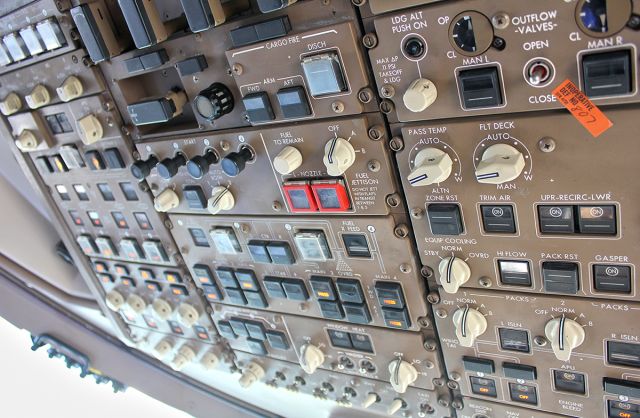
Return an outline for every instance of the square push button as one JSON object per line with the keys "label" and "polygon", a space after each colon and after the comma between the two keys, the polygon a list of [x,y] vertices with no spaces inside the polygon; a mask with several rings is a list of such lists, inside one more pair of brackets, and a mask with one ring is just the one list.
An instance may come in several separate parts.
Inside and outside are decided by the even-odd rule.
{"label": "square push button", "polygon": [[335,301],[321,300],[318,303],[323,317],[327,319],[331,319],[340,320],[344,318],[344,313],[342,307],[339,302]]}
{"label": "square push button", "polygon": [[291,300],[304,301],[308,300],[309,296],[307,290],[303,281],[299,279],[294,279],[288,278],[281,281],[282,286],[287,297],[287,298]]}
{"label": "square push button", "polygon": [[535,405],[537,402],[537,392],[535,386],[524,385],[516,383],[509,383],[509,387],[510,395],[512,401],[517,402]]}
{"label": "square push button", "polygon": [[371,316],[369,312],[368,308],[366,304],[362,304],[344,303],[343,308],[347,321],[354,323],[363,324],[367,324],[371,322]]}
{"label": "square push button", "polygon": [[224,337],[228,339],[234,339],[238,338],[231,324],[227,321],[220,321],[217,323],[217,327],[220,334]]}
{"label": "square push button", "polygon": [[640,398],[640,382],[636,381],[627,380],[612,378],[605,377],[603,380],[604,391],[614,395],[625,396],[633,398]]}
{"label": "square push button", "polygon": [[300,86],[296,86],[294,87],[286,88],[282,89],[277,92],[277,98],[284,116],[284,117],[288,119],[305,117],[311,115],[311,111],[304,88]]}
{"label": "square push button", "polygon": [[410,325],[410,321],[409,316],[405,309],[400,310],[382,307],[382,313],[385,323],[389,327],[399,329],[408,329]]}
{"label": "square push button", "polygon": [[354,349],[365,352],[372,353],[374,352],[371,340],[369,336],[364,334],[351,333],[350,336],[352,344]]}
{"label": "square push button", "polygon": [[317,55],[309,56],[304,58],[301,63],[303,70],[311,96],[316,97],[339,93],[348,89],[345,82],[341,64],[337,52],[332,51]]}
{"label": "square push button", "polygon": [[210,269],[207,265],[201,264],[197,264],[193,266],[193,272],[197,282],[203,285],[214,285],[213,276]]}
{"label": "square push button", "polygon": [[183,196],[187,202],[190,209],[205,209],[207,205],[207,200],[201,187],[192,185],[190,186],[183,186]]}
{"label": "square push button", "polygon": [[250,337],[261,341],[265,341],[266,339],[265,329],[262,323],[254,321],[245,321],[245,326]]}
{"label": "square push button", "polygon": [[248,305],[252,307],[259,308],[267,308],[268,304],[262,292],[260,291],[247,291],[246,289],[243,293]]}
{"label": "square push button", "polygon": [[509,205],[481,205],[481,212],[484,230],[486,233],[500,233],[511,234],[516,233],[516,227],[515,216],[513,206]]}
{"label": "square push button", "polygon": [[479,395],[493,397],[497,397],[497,392],[495,382],[493,379],[489,379],[472,376],[470,377],[471,389],[472,393]]}
{"label": "square push button", "polygon": [[383,307],[388,307],[396,309],[400,309],[404,308],[404,301],[402,289],[400,283],[386,282],[376,282],[375,287],[376,294],[380,305]]}
{"label": "square push button", "polygon": [[530,287],[532,285],[532,281],[529,262],[525,261],[502,260],[498,260],[498,265],[501,283],[506,285]]}
{"label": "square push button", "polygon": [[227,295],[227,299],[230,303],[238,305],[247,305],[247,301],[245,297],[243,292],[239,289],[234,289],[226,288],[225,291]]}
{"label": "square push button", "polygon": [[355,279],[338,278],[336,282],[337,288],[338,293],[341,301],[344,302],[360,304],[364,303],[364,297],[362,289],[359,280]]}
{"label": "square push button", "polygon": [[329,277],[317,276],[312,276],[309,281],[315,297],[319,300],[327,300],[334,301],[336,297],[332,281]]}
{"label": "square push button", "polygon": [[267,340],[272,348],[282,350],[288,350],[290,347],[288,340],[286,336],[283,332],[275,331],[267,331],[266,336]]}
{"label": "square push button", "polygon": [[288,243],[284,242],[270,242],[266,244],[266,248],[271,260],[273,264],[290,265],[295,263],[295,259]]}
{"label": "square push button", "polygon": [[537,208],[538,212],[540,232],[544,234],[573,234],[575,231],[575,225],[572,206],[558,206],[542,205]]}
{"label": "square push button", "polygon": [[579,287],[579,268],[577,264],[568,262],[542,262],[542,273],[544,285],[544,290],[548,292],[568,294],[577,294]]}
{"label": "square push button", "polygon": [[329,329],[327,330],[331,344],[335,347],[349,349],[353,348],[349,334],[347,332]]}
{"label": "square push button", "polygon": [[155,262],[168,262],[169,259],[164,248],[159,240],[144,240],[142,246],[148,260]]}
{"label": "square push button", "polygon": [[222,254],[233,255],[241,253],[242,249],[234,230],[232,227],[216,227],[209,231],[209,235],[217,251]]}
{"label": "square push button", "polygon": [[121,169],[125,168],[125,164],[119,151],[117,148],[109,148],[104,151],[104,155],[106,162],[107,166],[111,169]]}
{"label": "square push button", "polygon": [[620,95],[628,94],[632,92],[632,71],[631,50],[619,50],[617,51],[586,54],[582,57],[582,67],[583,87],[585,92],[588,97],[596,97]]}
{"label": "square push button", "polygon": [[505,362],[502,364],[504,376],[508,378],[525,380],[532,381],[537,380],[537,371],[535,367],[516,363]]}
{"label": "square push button", "polygon": [[264,342],[260,340],[258,340],[251,338],[247,338],[247,345],[251,353],[261,356],[263,356],[267,355],[267,351]]}
{"label": "square push button", "polygon": [[209,301],[215,302],[220,301],[223,299],[222,294],[220,290],[217,285],[203,285],[202,288],[204,292],[205,298]]}
{"label": "square push button", "polygon": [[486,67],[481,68],[462,70],[458,74],[458,86],[462,104],[465,109],[471,109],[501,106],[503,102],[499,72],[497,67]]}
{"label": "square push button", "polygon": [[594,287],[597,291],[604,292],[623,293],[627,294],[631,293],[631,283],[632,279],[630,266],[616,265],[611,265],[595,264],[593,267],[593,271]]}
{"label": "square push button", "polygon": [[613,205],[589,206],[582,205],[578,207],[578,218],[579,232],[582,234],[607,235],[617,235],[616,207]]}
{"label": "square push button", "polygon": [[640,418],[640,405],[631,403],[614,400],[608,400],[608,418],[617,418],[621,417],[628,418]]}
{"label": "square push button", "polygon": [[528,331],[524,330],[513,329],[507,328],[498,328],[499,333],[500,345],[502,350],[519,352],[528,353],[530,350],[529,340],[529,336]]}
{"label": "square push button", "polygon": [[437,235],[458,235],[462,234],[464,229],[459,206],[454,204],[430,204],[427,209],[427,212],[432,234]]}
{"label": "square push button", "polygon": [[282,286],[280,278],[266,276],[262,282],[268,296],[272,298],[279,298],[283,299],[287,297]]}
{"label": "square push button", "polygon": [[553,370],[553,375],[555,390],[582,395],[586,394],[586,383],[585,376],[580,373],[570,372],[563,370]]}
{"label": "square push button", "polygon": [[371,258],[371,253],[369,247],[366,236],[363,234],[343,234],[342,239],[348,256],[355,258]]}
{"label": "square push button", "polygon": [[237,336],[248,337],[249,335],[248,331],[246,328],[245,323],[242,319],[236,318],[231,318],[228,322],[230,325],[233,331]]}
{"label": "square push button", "polygon": [[302,212],[316,212],[318,208],[310,184],[306,181],[301,182],[297,181],[295,182],[287,182],[283,184],[283,189],[286,199],[291,211],[295,213]]}
{"label": "square push button", "polygon": [[251,270],[245,269],[239,269],[235,271],[235,276],[240,284],[240,286],[243,290],[258,291],[260,290],[255,273]]}
{"label": "square push button", "polygon": [[234,274],[233,269],[225,267],[220,267],[215,270],[218,278],[223,287],[228,288],[238,288],[238,284],[236,278]]}
{"label": "square push button", "polygon": [[251,255],[253,260],[258,263],[271,263],[272,261],[270,256],[267,250],[266,242],[262,241],[250,241],[247,246]]}
{"label": "square push button", "polygon": [[468,371],[487,374],[491,374],[495,373],[495,366],[493,361],[489,359],[480,358],[467,356],[463,356],[463,362],[465,370]]}
{"label": "square push button", "polygon": [[242,100],[249,118],[252,123],[257,123],[270,121],[275,119],[274,113],[268,96],[266,92],[259,92],[245,95]]}

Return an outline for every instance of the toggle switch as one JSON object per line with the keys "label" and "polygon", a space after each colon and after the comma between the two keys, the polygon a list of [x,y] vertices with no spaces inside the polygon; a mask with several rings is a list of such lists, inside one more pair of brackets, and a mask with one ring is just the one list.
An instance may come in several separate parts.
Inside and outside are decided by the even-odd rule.
{"label": "toggle switch", "polygon": [[361,408],[366,409],[368,408],[374,404],[380,402],[380,397],[377,393],[369,392],[366,397],[361,404]]}
{"label": "toggle switch", "polygon": [[256,382],[263,378],[265,374],[264,369],[258,364],[251,360],[243,370],[240,378],[239,383],[242,388],[248,388]]}
{"label": "toggle switch", "polygon": [[83,143],[87,145],[90,145],[101,140],[104,133],[102,125],[99,119],[93,114],[88,114],[90,115],[85,116],[77,121],[80,136]]}
{"label": "toggle switch", "polygon": [[388,368],[390,375],[390,383],[395,391],[398,393],[405,393],[409,385],[415,382],[418,376],[418,373],[415,367],[411,364],[399,358],[389,363]]}
{"label": "toggle switch", "polygon": [[83,94],[83,87],[82,83],[78,77],[71,75],[64,80],[61,86],[56,89],[57,94],[61,101],[68,102],[75,99],[79,97]]}
{"label": "toggle switch", "polygon": [[218,155],[211,150],[207,150],[204,155],[194,157],[189,160],[186,165],[187,170],[191,177],[195,179],[202,179],[208,172],[211,165],[216,164],[219,160]]}
{"label": "toggle switch", "polygon": [[545,336],[551,343],[552,349],[557,359],[561,361],[569,361],[572,351],[583,343],[585,339],[585,332],[582,326],[577,322],[571,319],[562,317],[551,319],[545,326]]}
{"label": "toggle switch", "polygon": [[299,150],[291,146],[287,146],[280,151],[280,153],[273,159],[273,165],[276,171],[281,174],[285,175],[289,174],[295,170],[301,165],[303,160],[302,155]]}
{"label": "toggle switch", "polygon": [[211,214],[215,215],[222,211],[227,211],[232,209],[235,205],[235,200],[233,195],[229,189],[225,187],[219,186],[213,187],[211,198],[208,199],[207,205],[207,209]]}
{"label": "toggle switch", "polygon": [[105,301],[108,308],[114,312],[118,312],[122,307],[125,303],[124,297],[119,291],[115,290],[110,290],[106,295]]}
{"label": "toggle switch", "polygon": [[418,113],[427,109],[437,99],[437,90],[435,85],[429,79],[419,78],[412,82],[404,94],[403,99],[404,104],[411,112]]}
{"label": "toggle switch", "polygon": [[171,366],[174,370],[179,371],[183,369],[186,365],[190,363],[195,359],[196,355],[195,351],[187,345],[182,345],[175,356],[171,362]]}
{"label": "toggle switch", "polygon": [[411,186],[415,187],[420,186],[424,186],[441,183],[448,179],[452,170],[453,162],[450,156],[445,152],[437,148],[430,147],[423,149],[416,154],[413,165],[413,169],[407,178]]}
{"label": "toggle switch", "polygon": [[471,271],[469,265],[463,260],[455,256],[453,256],[442,259],[439,265],[440,281],[441,285],[446,292],[451,294],[455,294],[461,286],[469,280],[471,276]]}
{"label": "toggle switch", "polygon": [[500,184],[512,181],[519,177],[523,170],[525,165],[524,155],[511,145],[503,144],[496,144],[487,148],[484,152],[476,168],[475,174],[478,182],[489,184]]}
{"label": "toggle switch", "polygon": [[252,151],[249,147],[242,147],[239,152],[233,152],[224,157],[221,162],[221,166],[224,173],[231,177],[234,177],[238,175],[245,169],[246,163],[254,158],[254,155]]}
{"label": "toggle switch", "polygon": [[9,116],[19,111],[22,107],[22,102],[19,96],[15,93],[11,92],[3,99],[5,100],[0,101],[0,112],[5,116]]}
{"label": "toggle switch", "polygon": [[464,347],[472,347],[476,338],[484,333],[487,328],[487,321],[483,314],[477,310],[466,306],[455,311],[453,315],[453,322],[456,329],[456,336],[459,340],[459,344]]}
{"label": "toggle switch", "polygon": [[355,161],[355,151],[352,145],[347,140],[337,137],[325,143],[323,162],[327,170],[327,173],[331,176],[341,176]]}
{"label": "toggle switch", "polygon": [[188,303],[183,303],[179,305],[177,313],[178,313],[178,319],[181,324],[190,329],[194,324],[195,325],[201,315],[195,307]]}
{"label": "toggle switch", "polygon": [[152,309],[157,318],[161,320],[166,320],[170,317],[173,312],[173,307],[169,302],[161,298],[157,298],[152,304]]}
{"label": "toggle switch", "polygon": [[140,181],[144,180],[150,173],[151,169],[157,165],[158,160],[155,156],[151,155],[147,160],[140,160],[133,163],[130,169],[133,176]]}
{"label": "toggle switch", "polygon": [[126,300],[127,307],[134,313],[140,315],[146,308],[147,304],[143,298],[135,294],[130,294]]}
{"label": "toggle switch", "polygon": [[180,201],[178,196],[174,190],[167,188],[154,198],[154,207],[157,212],[166,212],[177,207]]}
{"label": "toggle switch", "polygon": [[312,374],[324,363],[325,357],[321,349],[312,344],[308,343],[301,347],[300,365],[304,371],[308,374]]}
{"label": "toggle switch", "polygon": [[175,176],[178,172],[179,168],[187,163],[186,157],[182,153],[178,153],[172,158],[166,158],[159,162],[156,166],[157,171],[159,176],[163,179],[168,180]]}
{"label": "toggle switch", "polygon": [[44,106],[48,105],[51,101],[51,97],[47,87],[41,84],[37,84],[32,90],[29,94],[25,96],[25,100],[28,106],[32,109],[37,109]]}
{"label": "toggle switch", "polygon": [[25,129],[20,133],[18,137],[15,141],[15,144],[19,150],[23,152],[27,152],[35,150],[38,146],[40,142],[33,132],[31,130]]}
{"label": "toggle switch", "polygon": [[395,398],[389,406],[386,411],[388,415],[393,415],[402,408],[406,406],[406,402],[399,398]]}

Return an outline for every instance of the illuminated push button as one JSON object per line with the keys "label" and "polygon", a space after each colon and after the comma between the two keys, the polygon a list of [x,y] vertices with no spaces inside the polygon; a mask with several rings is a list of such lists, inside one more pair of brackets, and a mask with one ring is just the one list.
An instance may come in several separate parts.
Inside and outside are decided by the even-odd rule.
{"label": "illuminated push button", "polygon": [[159,195],[155,197],[154,202],[154,207],[156,211],[161,212],[167,212],[175,208],[179,205],[179,198],[177,194],[171,189],[166,189],[159,194]]}
{"label": "illuminated push button", "polygon": [[510,395],[512,401],[517,402],[535,405],[537,402],[537,392],[535,386],[524,385],[516,383],[509,383],[509,387]]}
{"label": "illuminated push button", "polygon": [[479,395],[493,397],[497,397],[497,391],[496,387],[495,380],[473,376],[470,377],[471,389],[472,393]]}
{"label": "illuminated push button", "polygon": [[323,162],[327,170],[327,173],[331,176],[341,176],[355,161],[356,155],[353,147],[347,140],[337,137],[325,143]]}
{"label": "illuminated push button", "polygon": [[283,116],[287,119],[300,118],[308,116],[312,113],[304,88],[300,86],[280,89],[277,93],[277,97]]}
{"label": "illuminated push button", "polygon": [[245,169],[247,162],[253,160],[255,156],[251,149],[248,147],[243,147],[237,152],[233,152],[224,157],[221,162],[221,167],[224,173],[230,177],[234,177],[238,175]]}
{"label": "illuminated push button", "polygon": [[79,97],[83,94],[84,89],[82,83],[78,77],[71,75],[65,79],[61,86],[56,89],[57,94],[61,101],[68,102]]}
{"label": "illuminated push button", "polygon": [[235,205],[235,199],[233,195],[229,189],[225,187],[219,186],[213,187],[211,198],[208,199],[207,206],[207,210],[213,215],[215,215],[222,211],[228,211],[232,209]]}
{"label": "illuminated push button", "polygon": [[291,146],[287,146],[280,151],[280,153],[273,159],[273,166],[277,172],[283,175],[289,174],[295,170],[301,165],[303,160],[302,155],[299,150]]}
{"label": "illuminated push button", "polygon": [[85,255],[98,255],[98,249],[95,243],[92,238],[88,235],[79,235],[76,240]]}
{"label": "illuminated push button", "polygon": [[419,78],[412,82],[404,94],[403,99],[404,104],[411,112],[418,113],[427,109],[437,98],[437,90],[435,85],[429,79]]}
{"label": "illuminated push button", "polygon": [[104,133],[102,125],[99,119],[93,114],[90,114],[80,119],[78,119],[77,124],[79,131],[80,137],[83,143],[87,145],[90,145],[101,140],[103,137]]}
{"label": "illuminated push button", "polygon": [[204,155],[200,156],[196,156],[192,158],[187,162],[186,166],[187,170],[191,177],[195,179],[200,179],[204,177],[208,172],[211,165],[216,164],[219,160],[218,155],[209,149]]}
{"label": "illuminated push button", "polygon": [[0,101],[0,112],[5,116],[9,116],[19,111],[22,107],[22,102],[19,96],[15,93],[11,92],[3,99],[5,100]]}
{"label": "illuminated push button", "polygon": [[404,308],[404,299],[401,285],[399,283],[389,282],[380,282],[376,282],[375,287],[376,294],[380,305],[384,307],[389,307],[397,309],[401,309]]}
{"label": "illuminated push button", "polygon": [[308,374],[312,374],[324,363],[325,357],[321,349],[312,344],[308,343],[301,347],[300,365],[304,371]]}
{"label": "illuminated push button", "polygon": [[415,187],[436,184],[443,182],[450,176],[453,166],[453,162],[450,156],[445,152],[437,148],[430,147],[419,151],[414,158],[413,169],[407,178],[411,186]]}
{"label": "illuminated push button", "polygon": [[195,351],[190,347],[186,345],[182,345],[175,356],[171,362],[171,366],[174,370],[179,371],[183,369],[186,365],[190,363],[195,359],[196,355]]}
{"label": "illuminated push button", "polygon": [[442,259],[439,265],[440,281],[443,288],[447,293],[454,294],[458,291],[459,287],[466,283],[471,278],[471,270],[468,264],[463,260],[454,256],[453,256]]}
{"label": "illuminated push button", "polygon": [[117,252],[110,238],[105,236],[100,236],[102,237],[97,237],[95,241],[101,255],[105,257],[113,257],[117,255]]}
{"label": "illuminated push button", "polygon": [[455,333],[460,345],[464,347],[472,347],[476,338],[484,333],[487,328],[487,321],[483,314],[475,309],[466,306],[455,311],[453,315],[453,322],[456,329]]}
{"label": "illuminated push button", "polygon": [[551,347],[557,359],[561,361],[569,361],[573,350],[581,345],[584,341],[586,336],[583,327],[577,322],[564,316],[550,320],[545,326],[545,336],[551,343]]}
{"label": "illuminated push button", "polygon": [[488,184],[500,184],[514,180],[519,177],[523,170],[525,165],[525,161],[524,157],[520,151],[510,145],[504,144],[496,144],[487,148],[482,155],[481,160],[478,164],[475,171],[476,178],[478,182]]}
{"label": "illuminated push button", "polygon": [[276,119],[267,93],[263,92],[258,92],[256,93],[252,93],[244,96],[242,100],[251,123],[257,123],[270,121]]}
{"label": "illuminated push button", "polygon": [[261,13],[268,13],[277,10],[282,9],[296,2],[298,0],[258,0],[257,3]]}
{"label": "illuminated push button", "polygon": [[48,90],[45,86],[41,84],[37,84],[28,95],[25,96],[25,100],[28,106],[32,109],[37,109],[41,107],[45,106],[50,103],[51,99],[50,94]]}
{"label": "illuminated push button", "polygon": [[256,382],[260,380],[264,377],[265,373],[264,369],[258,364],[251,360],[243,370],[240,378],[239,383],[242,388],[248,388]]}
{"label": "illuminated push button", "polygon": [[136,314],[141,314],[146,309],[147,305],[143,298],[135,294],[131,294],[127,297],[126,304],[130,311]]}
{"label": "illuminated push button", "polygon": [[23,152],[27,152],[35,150],[39,146],[40,142],[33,132],[30,130],[25,129],[20,133],[18,137],[15,141],[15,144],[18,149]]}
{"label": "illuminated push button", "polygon": [[106,298],[105,300],[107,307],[111,310],[115,312],[119,311],[125,303],[125,298],[121,293],[116,290],[112,290],[106,294]]}
{"label": "illuminated push button", "polygon": [[152,155],[146,160],[140,160],[133,163],[130,169],[133,176],[140,181],[144,180],[150,173],[151,169],[157,165],[158,161],[156,157]]}
{"label": "illuminated push button", "polygon": [[586,384],[585,375],[580,373],[571,372],[563,370],[553,370],[553,376],[555,389],[558,391],[573,393],[583,395],[586,393]]}
{"label": "illuminated push button", "polygon": [[319,300],[326,300],[333,301],[336,299],[336,295],[332,281],[329,277],[317,276],[311,276],[310,280],[310,284],[313,291],[315,297]]}
{"label": "illuminated push button", "polygon": [[185,157],[182,153],[179,153],[172,158],[166,158],[161,161],[156,165],[156,169],[160,177],[166,180],[169,180],[177,174],[180,167],[186,165],[187,161]]}
{"label": "illuminated push button", "polygon": [[413,384],[416,380],[418,376],[418,373],[415,367],[411,364],[399,358],[393,361],[387,366],[391,377],[389,382],[397,393],[405,393],[409,385]]}
{"label": "illuminated push button", "polygon": [[6,66],[12,63],[13,61],[11,57],[10,57],[5,45],[1,43],[0,44],[0,66]]}

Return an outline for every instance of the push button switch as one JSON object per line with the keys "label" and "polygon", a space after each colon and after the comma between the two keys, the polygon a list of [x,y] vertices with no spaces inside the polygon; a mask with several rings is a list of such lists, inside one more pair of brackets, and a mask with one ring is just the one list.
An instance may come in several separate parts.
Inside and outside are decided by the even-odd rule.
{"label": "push button switch", "polygon": [[532,285],[532,281],[529,262],[525,261],[499,260],[498,265],[501,283],[506,285],[530,287]]}
{"label": "push button switch", "polygon": [[553,376],[555,389],[559,391],[584,395],[586,392],[586,383],[585,376],[580,373],[570,372],[563,370],[553,370]]}
{"label": "push button switch", "polygon": [[288,243],[284,242],[271,242],[266,244],[267,251],[271,260],[273,264],[290,265],[295,263],[295,259]]}
{"label": "push button switch", "polygon": [[524,330],[513,329],[507,328],[498,328],[499,333],[500,345],[503,350],[521,352],[526,353],[530,352],[529,337],[528,331]]}
{"label": "push button switch", "polygon": [[568,294],[577,294],[579,287],[579,268],[577,264],[568,262],[542,262],[542,273],[544,285],[544,290],[548,292]]}
{"label": "push button switch", "polygon": [[479,395],[493,397],[497,397],[497,392],[495,382],[493,379],[479,378],[480,377],[470,376],[471,389],[472,393]]}
{"label": "push button switch", "polygon": [[404,308],[400,310],[388,308],[382,307],[382,313],[385,323],[389,327],[399,329],[408,329],[411,323],[407,312]]}
{"label": "push button switch", "polygon": [[318,303],[323,317],[327,319],[331,319],[340,320],[344,318],[344,313],[342,307],[339,302],[335,301],[321,300]]}
{"label": "push button switch", "polygon": [[286,336],[283,332],[273,331],[267,331],[266,336],[267,340],[272,348],[282,350],[288,350],[290,347],[288,340]]}
{"label": "push button switch", "polygon": [[525,385],[514,383],[509,383],[509,387],[510,395],[512,401],[517,402],[535,405],[537,402],[537,392],[534,386]]}
{"label": "push button switch", "polygon": [[213,285],[214,283],[212,274],[210,269],[207,265],[201,264],[197,264],[193,266],[193,272],[197,282],[204,285]]}
{"label": "push button switch", "polygon": [[635,381],[612,378],[605,377],[603,380],[604,391],[610,394],[630,397],[633,398],[640,398],[640,382]]}
{"label": "push button switch", "polygon": [[508,378],[525,380],[532,381],[537,380],[537,371],[535,367],[516,363],[505,362],[502,364],[504,376]]}
{"label": "push button switch", "polygon": [[307,290],[303,281],[299,279],[283,279],[281,283],[287,298],[291,300],[304,301],[308,300],[309,296]]}
{"label": "push button switch", "polygon": [[317,276],[312,276],[310,279],[310,284],[313,291],[315,297],[319,300],[326,300],[335,301],[336,297],[333,284],[329,277]]}
{"label": "push button switch", "polygon": [[256,291],[260,290],[255,273],[251,270],[243,269],[239,269],[235,271],[235,276],[240,284],[240,286],[243,290]]}
{"label": "push button switch", "polygon": [[246,328],[244,321],[238,318],[232,318],[228,321],[234,333],[238,336],[244,337],[248,337],[249,335],[248,331]]}
{"label": "push button switch", "polygon": [[371,316],[368,309],[366,304],[344,303],[343,308],[347,321],[360,324],[367,324],[371,322]]}
{"label": "push button switch", "polygon": [[240,305],[247,305],[247,301],[245,297],[243,292],[239,289],[236,289],[226,288],[225,291],[226,292],[228,301],[233,304]]}
{"label": "push button switch", "polygon": [[349,349],[353,348],[349,333],[341,331],[329,329],[327,330],[331,344],[335,347]]}
{"label": "push button switch", "polygon": [[372,353],[374,352],[373,346],[370,338],[368,335],[362,334],[350,333],[351,341],[354,349],[365,352]]}
{"label": "push button switch", "polygon": [[311,111],[304,88],[300,86],[291,87],[282,89],[277,92],[277,98],[284,117],[288,119],[305,117],[311,115]]}
{"label": "push button switch", "polygon": [[254,354],[258,355],[263,356],[267,355],[267,351],[263,341],[254,339],[252,338],[247,338],[247,345],[250,351]]}
{"label": "push button switch", "polygon": [[276,277],[264,277],[262,282],[268,296],[272,298],[279,298],[283,299],[287,297],[282,286],[281,279]]}
{"label": "push button switch", "polygon": [[430,204],[428,207],[427,212],[432,234],[437,235],[458,235],[462,234],[464,229],[459,206],[454,204]]}
{"label": "push button switch", "polygon": [[242,100],[249,118],[252,123],[257,123],[270,121],[275,119],[274,113],[268,96],[266,92],[257,92],[259,93],[254,93],[244,96]]}
{"label": "push button switch", "polygon": [[602,292],[623,293],[627,294],[631,293],[631,284],[632,278],[630,266],[616,265],[611,265],[595,264],[593,267],[593,272],[594,286],[595,290]]}
{"label": "push button switch", "polygon": [[192,185],[188,186],[183,186],[183,196],[187,203],[190,209],[205,209],[207,206],[207,200],[201,187],[199,186]]}
{"label": "push button switch", "polygon": [[640,405],[631,403],[613,400],[608,400],[608,418],[640,418]]}
{"label": "push button switch", "polygon": [[252,307],[259,308],[265,308],[269,306],[264,296],[261,291],[244,291],[243,293],[248,305]]}
{"label": "push button switch", "polygon": [[579,233],[584,234],[609,235],[617,235],[616,207],[613,205],[589,206],[582,205],[578,207],[578,217]]}
{"label": "push button switch", "polygon": [[572,206],[554,206],[542,205],[537,208],[538,212],[540,232],[544,234],[571,234],[575,232],[575,225]]}
{"label": "push button switch", "polygon": [[495,366],[493,360],[488,359],[466,356],[463,357],[463,362],[465,370],[468,371],[487,374],[491,374],[495,373]]}
{"label": "push button switch", "polygon": [[493,107],[499,106],[503,104],[503,99],[501,89],[501,85],[498,68],[496,67],[487,67],[482,68],[462,70],[458,74],[458,86],[463,106],[466,109]]}
{"label": "push button switch", "polygon": [[228,339],[235,339],[238,337],[237,336],[230,322],[226,321],[218,321],[217,326],[218,330],[222,336]]}
{"label": "push button switch", "polygon": [[258,263],[271,263],[272,261],[266,246],[266,242],[262,241],[250,241],[247,246],[251,255],[253,260]]}
{"label": "push button switch", "polygon": [[351,279],[339,278],[336,282],[338,294],[342,302],[360,304],[364,303],[364,297],[362,289],[359,280],[355,279]]}
{"label": "push button switch", "polygon": [[400,283],[384,282],[377,282],[375,285],[375,289],[379,303],[382,307],[391,307],[396,309],[400,309],[404,308],[404,299],[402,289]]}
{"label": "push button switch", "polygon": [[238,288],[238,284],[232,268],[220,267],[215,270],[218,278],[223,287],[228,288]]}
{"label": "push button switch", "polygon": [[499,233],[512,234],[516,232],[516,227],[515,216],[513,206],[509,205],[481,205],[481,212],[484,230],[486,233]]}

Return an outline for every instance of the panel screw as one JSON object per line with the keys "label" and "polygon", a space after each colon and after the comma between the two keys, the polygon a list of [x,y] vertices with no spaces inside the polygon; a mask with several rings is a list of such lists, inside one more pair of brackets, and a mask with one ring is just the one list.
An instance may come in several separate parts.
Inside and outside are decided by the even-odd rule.
{"label": "panel screw", "polygon": [[453,381],[449,381],[448,383],[447,381],[447,385],[450,389],[454,390],[457,390],[459,388],[459,384],[457,382]]}
{"label": "panel screw", "polygon": [[548,137],[544,137],[538,141],[538,147],[540,151],[547,153],[554,151],[556,147],[556,141],[552,138]]}
{"label": "panel screw", "polygon": [[409,232],[408,228],[406,225],[402,224],[398,225],[394,228],[394,234],[399,238],[406,238]]}
{"label": "panel screw", "polygon": [[455,400],[451,402],[451,406],[455,409],[460,410],[462,410],[464,406],[461,400]]}
{"label": "panel screw", "polygon": [[386,100],[382,100],[379,107],[380,107],[381,112],[383,112],[385,114],[390,114],[394,109],[394,105],[392,101],[384,99]]}
{"label": "panel screw", "polygon": [[232,73],[237,76],[239,76],[243,74],[244,70],[243,66],[239,64],[233,64],[231,68]]}
{"label": "panel screw", "polygon": [[404,146],[404,143],[401,137],[394,137],[390,139],[389,144],[390,148],[395,152],[398,152],[402,150]]}
{"label": "panel screw", "polygon": [[411,272],[412,270],[411,266],[409,264],[405,263],[404,263],[400,265],[399,268],[402,273],[407,274]]}
{"label": "panel screw", "polygon": [[489,278],[485,277],[481,277],[478,281],[479,285],[483,287],[488,288],[492,286],[492,282]]}
{"label": "panel screw", "polygon": [[448,315],[446,310],[442,309],[439,309],[435,311],[436,316],[442,319],[446,318],[447,316]]}
{"label": "panel screw", "polygon": [[368,169],[373,172],[377,172],[380,170],[381,166],[380,162],[376,160],[370,160],[367,164]]}
{"label": "panel screw", "polygon": [[370,127],[368,131],[368,136],[373,140],[380,140],[383,136],[383,132],[381,127],[377,125]]}
{"label": "panel screw", "polygon": [[418,325],[423,328],[427,328],[431,325],[429,319],[425,317],[422,317],[418,319]]}
{"label": "panel screw", "polygon": [[492,22],[493,26],[497,29],[505,29],[509,26],[510,22],[510,18],[509,15],[503,12],[502,12],[495,14],[492,18]]}
{"label": "panel screw", "polygon": [[380,90],[381,96],[384,98],[389,99],[395,96],[395,89],[393,86],[386,84],[388,85],[383,85]]}
{"label": "panel screw", "polygon": [[249,225],[248,225],[244,223],[242,224],[240,224],[239,229],[242,233],[246,234],[249,233],[250,230]]}
{"label": "panel screw", "polygon": [[342,102],[338,101],[334,101],[331,105],[332,110],[336,113],[340,113],[344,112],[345,108],[344,104]]}
{"label": "panel screw", "polygon": [[635,14],[633,14],[629,20],[627,24],[628,27],[634,30],[636,30],[640,29],[640,16]]}
{"label": "panel screw", "polygon": [[421,275],[426,278],[429,278],[433,276],[433,269],[427,266],[423,266],[420,271]]}
{"label": "panel screw", "polygon": [[439,387],[440,387],[444,386],[445,382],[443,378],[434,378],[433,381],[434,386]]}
{"label": "panel screw", "polygon": [[450,372],[450,378],[454,381],[459,382],[461,380],[461,376],[460,374],[456,372],[452,372],[451,374]]}
{"label": "panel screw", "polygon": [[444,396],[439,398],[438,399],[438,404],[439,404],[444,407],[449,407],[450,403],[449,398]]}
{"label": "panel screw", "polygon": [[361,7],[366,4],[367,0],[351,0],[353,5],[358,6],[356,7]]}
{"label": "panel screw", "polygon": [[424,210],[421,208],[412,208],[410,212],[411,216],[415,219],[421,219],[424,215]]}
{"label": "panel screw", "polygon": [[[432,292],[427,295],[427,301],[431,304],[437,304],[440,302],[440,298],[439,294],[435,292]],[[442,310],[438,310],[441,311],[445,314],[441,317],[446,317],[446,311]],[[433,274],[433,270],[431,274],[429,277],[431,277]]]}
{"label": "panel screw", "polygon": [[499,50],[503,50],[506,46],[506,43],[504,39],[499,37],[495,37],[492,43],[492,45],[495,49]]}
{"label": "panel screw", "polygon": [[400,199],[399,195],[395,194],[388,195],[386,198],[386,204],[391,207],[398,207],[400,204]]}
{"label": "panel screw", "polygon": [[272,204],[272,209],[277,212],[281,211],[282,208],[282,204],[278,201],[273,201]]}
{"label": "panel screw", "polygon": [[375,48],[378,44],[378,40],[375,34],[371,33],[369,33],[364,35],[362,41],[365,47],[369,49]]}
{"label": "panel screw", "polygon": [[363,103],[370,103],[373,98],[373,93],[371,89],[367,87],[360,90],[358,94],[358,99]]}
{"label": "panel screw", "polygon": [[173,226],[172,222],[168,219],[167,218],[164,222],[165,227],[168,229],[172,229],[173,227]]}
{"label": "panel screw", "polygon": [[547,340],[545,337],[541,336],[535,336],[533,340],[535,345],[542,347],[546,345],[547,344]]}

